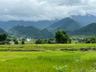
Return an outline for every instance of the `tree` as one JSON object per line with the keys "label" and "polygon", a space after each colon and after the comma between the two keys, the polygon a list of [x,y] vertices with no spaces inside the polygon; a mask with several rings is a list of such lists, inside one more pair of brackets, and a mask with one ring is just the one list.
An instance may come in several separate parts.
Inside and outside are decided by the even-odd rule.
{"label": "tree", "polygon": [[0,41],[4,41],[7,40],[7,34],[0,34]]}
{"label": "tree", "polygon": [[61,31],[57,31],[55,35],[56,43],[67,43],[71,42],[71,40],[67,34],[65,33],[67,32]]}
{"label": "tree", "polygon": [[18,40],[16,39],[12,40],[14,41],[14,44],[19,44]]}
{"label": "tree", "polygon": [[10,39],[9,41],[8,36],[7,34],[0,34],[0,44],[9,44]]}
{"label": "tree", "polygon": [[25,44],[25,39],[22,39],[21,44]]}

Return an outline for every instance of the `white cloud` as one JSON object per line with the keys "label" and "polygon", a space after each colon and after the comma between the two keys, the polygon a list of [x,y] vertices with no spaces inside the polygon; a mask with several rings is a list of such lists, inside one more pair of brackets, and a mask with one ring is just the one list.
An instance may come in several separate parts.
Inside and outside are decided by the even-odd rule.
{"label": "white cloud", "polygon": [[77,14],[81,15],[90,14],[96,15],[96,0],[0,0],[0,20],[50,20],[55,19],[59,18],[58,19],[66,17],[72,15],[79,15]]}

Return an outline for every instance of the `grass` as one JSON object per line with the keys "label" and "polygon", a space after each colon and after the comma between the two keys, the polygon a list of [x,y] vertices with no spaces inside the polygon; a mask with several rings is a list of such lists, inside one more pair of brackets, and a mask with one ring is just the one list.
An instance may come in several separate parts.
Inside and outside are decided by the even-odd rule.
{"label": "grass", "polygon": [[[96,72],[96,52],[92,50],[88,51],[80,51],[80,48],[96,48],[96,44],[36,44],[38,45],[34,44],[27,44],[23,45],[0,45],[0,72]],[[70,48],[77,49],[77,51],[61,51],[58,49],[67,49]]]}
{"label": "grass", "polygon": [[81,48],[96,48],[96,44],[26,44],[24,45],[0,45],[0,51],[36,51],[49,50],[56,50],[65,49],[69,49],[70,48],[79,50]]}
{"label": "grass", "polygon": [[96,72],[96,52],[91,52],[93,51],[87,52],[78,52],[80,51],[74,52],[68,52],[54,51],[50,51],[48,52],[0,52],[0,72]]}

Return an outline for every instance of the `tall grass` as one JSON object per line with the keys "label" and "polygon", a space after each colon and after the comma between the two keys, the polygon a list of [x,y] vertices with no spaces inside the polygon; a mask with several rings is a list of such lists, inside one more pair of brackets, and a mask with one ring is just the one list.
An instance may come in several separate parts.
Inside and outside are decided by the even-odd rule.
{"label": "tall grass", "polygon": [[42,50],[40,51],[45,50],[53,50],[66,49],[71,48],[75,49],[86,48],[96,48],[96,44],[27,44],[23,45],[0,45],[0,51],[33,51],[31,50],[36,51]]}
{"label": "tall grass", "polygon": [[0,72],[96,72],[96,53],[94,52],[78,52],[80,51],[76,52],[67,52],[55,51],[51,51],[49,52],[0,52]]}

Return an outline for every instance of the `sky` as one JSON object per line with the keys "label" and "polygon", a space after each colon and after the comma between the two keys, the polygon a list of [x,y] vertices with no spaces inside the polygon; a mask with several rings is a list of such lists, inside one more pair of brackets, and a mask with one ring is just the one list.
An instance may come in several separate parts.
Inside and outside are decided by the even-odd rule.
{"label": "sky", "polygon": [[0,20],[20,20],[31,21],[46,20],[52,20],[59,19],[71,16],[72,15],[88,15],[86,14],[96,15],[96,0],[0,0]]}

